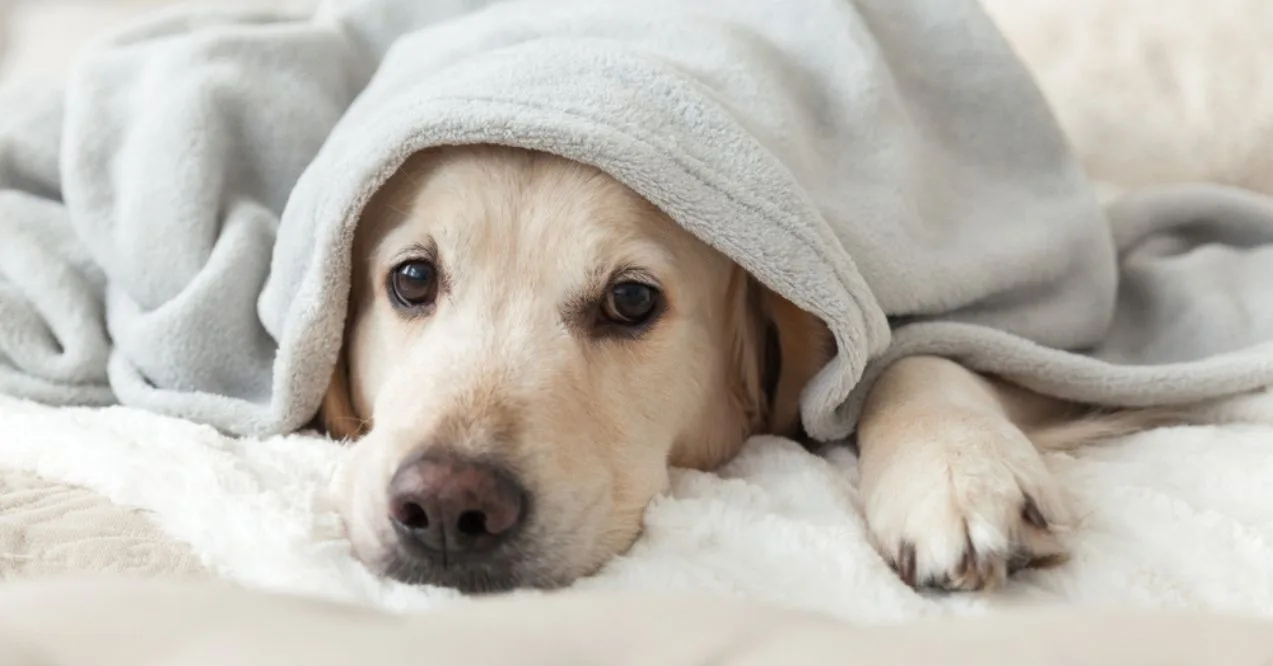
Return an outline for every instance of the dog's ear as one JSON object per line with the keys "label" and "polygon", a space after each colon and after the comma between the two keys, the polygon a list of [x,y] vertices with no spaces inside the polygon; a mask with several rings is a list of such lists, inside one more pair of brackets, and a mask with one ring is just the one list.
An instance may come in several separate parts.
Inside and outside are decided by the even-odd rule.
{"label": "dog's ear", "polygon": [[833,339],[824,323],[819,318],[802,310],[757,281],[737,266],[731,287],[731,317],[737,317],[730,324],[730,353],[735,374],[730,381],[731,399],[745,417],[749,434],[772,434],[796,437],[802,433],[799,402],[804,387],[835,353]]}
{"label": "dog's ear", "polygon": [[354,409],[350,391],[347,365],[344,350],[342,349],[319,412],[319,420],[322,427],[330,437],[343,440],[354,440],[365,434],[366,421],[358,416]]}
{"label": "dog's ear", "polygon": [[698,469],[712,469],[732,458],[750,435],[763,432],[768,416],[768,405],[764,390],[764,349],[766,321],[756,285],[746,272],[734,265],[730,275],[721,312],[724,321],[719,345],[722,373],[708,390],[718,392],[707,404],[707,409],[677,441],[669,455],[669,462],[674,466]]}
{"label": "dog's ear", "polygon": [[726,341],[730,376],[726,384],[733,407],[743,417],[739,425],[747,429],[743,437],[765,431],[769,416],[769,402],[766,395],[766,366],[770,355],[766,348],[769,321],[766,315],[762,287],[741,268],[734,265],[730,279],[726,308],[728,337]]}
{"label": "dog's ear", "polygon": [[803,438],[800,414],[800,398],[807,383],[830,361],[835,352],[834,339],[826,325],[816,316],[804,311],[769,289],[758,286],[761,291],[759,299],[765,322],[766,338],[763,348],[764,390],[767,407],[763,433]]}

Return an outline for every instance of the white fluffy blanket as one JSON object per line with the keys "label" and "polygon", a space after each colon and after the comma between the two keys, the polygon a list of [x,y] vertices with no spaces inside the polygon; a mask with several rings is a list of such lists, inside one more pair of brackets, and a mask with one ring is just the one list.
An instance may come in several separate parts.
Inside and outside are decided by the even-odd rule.
{"label": "white fluffy blanket", "polygon": [[[1226,610],[1273,614],[1273,426],[1162,429],[1097,449],[1050,457],[1049,463],[1072,492],[1085,521],[1069,536],[1075,559],[1059,569],[1023,575],[997,595],[931,597],[915,594],[897,580],[867,545],[857,505],[855,462],[843,453],[821,459],[780,441],[757,441],[719,475],[675,474],[672,495],[650,507],[647,534],[631,552],[579,586],[695,589],[825,610],[854,621],[890,621],[950,610],[968,612],[999,604],[1087,603]],[[1272,10],[1266,0],[987,0],[1036,71],[1090,170],[1120,184],[1204,177],[1270,191],[1273,187],[1273,87],[1254,78],[1273,55],[1273,42],[1256,37],[1269,34]],[[327,476],[342,454],[336,444],[304,435],[260,441],[226,439],[210,429],[131,410],[56,410],[0,397],[0,466],[33,471],[49,479],[83,484],[120,504],[147,508],[165,532],[189,544],[210,569],[245,584],[359,600],[396,609],[426,606],[451,594],[377,580],[356,563],[341,537],[336,517],[322,502]],[[1242,59],[1215,64],[1218,53],[1247,53]]]}
{"label": "white fluffy blanket", "polygon": [[[718,475],[686,472],[674,474],[672,493],[649,508],[648,531],[633,550],[579,587],[702,591],[822,610],[858,623],[901,621],[944,611],[973,612],[1001,605],[1070,603],[1235,611],[1273,616],[1273,426],[1162,429],[1096,449],[1049,457],[1050,465],[1073,495],[1083,522],[1069,537],[1075,558],[1062,568],[1023,575],[996,595],[919,595],[900,583],[868,545],[858,507],[855,460],[842,451],[823,459],[777,439],[758,439]],[[324,439],[302,435],[262,440],[225,438],[208,428],[129,409],[56,409],[0,397],[0,464],[87,486],[119,504],[148,508],[164,531],[188,543],[214,572],[248,585],[358,601],[394,609],[423,608],[455,596],[450,591],[411,587],[374,578],[356,562],[341,535],[337,516],[324,501],[326,482],[343,449]]]}

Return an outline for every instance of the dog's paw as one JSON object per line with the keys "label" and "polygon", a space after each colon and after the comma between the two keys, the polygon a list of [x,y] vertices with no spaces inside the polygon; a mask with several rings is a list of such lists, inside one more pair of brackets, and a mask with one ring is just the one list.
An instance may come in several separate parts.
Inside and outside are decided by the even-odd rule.
{"label": "dog's paw", "polygon": [[932,414],[933,421],[883,436],[911,437],[926,432],[924,441],[875,441],[868,444],[873,447],[875,460],[864,460],[862,481],[868,530],[877,549],[908,585],[949,590],[979,590],[994,587],[1019,569],[1063,562],[1066,552],[1056,533],[1070,521],[1059,493],[1037,450],[1021,431],[1000,417],[966,413]]}

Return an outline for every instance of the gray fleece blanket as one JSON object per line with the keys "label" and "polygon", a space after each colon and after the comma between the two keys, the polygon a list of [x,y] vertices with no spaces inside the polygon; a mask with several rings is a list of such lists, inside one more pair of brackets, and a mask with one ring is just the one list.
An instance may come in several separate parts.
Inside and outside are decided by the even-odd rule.
{"label": "gray fleece blanket", "polygon": [[547,151],[597,166],[633,188],[791,301],[826,320],[839,352],[804,392],[803,414],[811,435],[834,440],[851,432],[863,394],[881,367],[904,354],[939,353],[1049,394],[1107,405],[1167,405],[1248,391],[1273,383],[1273,204],[1257,194],[1198,184],[1135,193],[1102,210],[1029,74],[973,0],[361,0],[298,17],[189,12],[162,16],[115,34],[84,57],[67,81],[0,92],[0,391],[55,404],[124,404],[202,422],[232,433],[260,435],[303,428],[320,404],[341,344],[352,232],[365,201],[409,154],[436,144],[497,143]]}

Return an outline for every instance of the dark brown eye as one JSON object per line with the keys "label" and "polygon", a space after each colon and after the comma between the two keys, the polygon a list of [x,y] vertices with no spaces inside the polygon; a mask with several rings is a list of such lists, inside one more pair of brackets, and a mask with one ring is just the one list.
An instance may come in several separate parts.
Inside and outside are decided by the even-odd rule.
{"label": "dark brown eye", "polygon": [[413,309],[424,307],[433,303],[437,296],[438,286],[438,277],[436,268],[433,263],[425,260],[410,260],[396,266],[389,275],[388,286],[393,299],[399,307]]}
{"label": "dark brown eye", "polygon": [[661,295],[657,288],[637,282],[621,282],[612,286],[607,294],[602,306],[602,315],[612,323],[627,326],[638,326],[648,321],[658,308]]}

